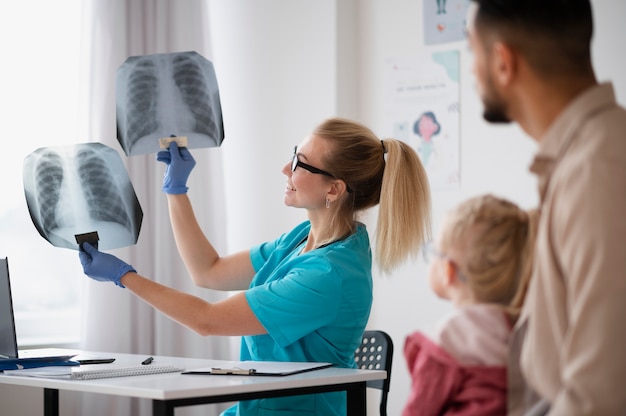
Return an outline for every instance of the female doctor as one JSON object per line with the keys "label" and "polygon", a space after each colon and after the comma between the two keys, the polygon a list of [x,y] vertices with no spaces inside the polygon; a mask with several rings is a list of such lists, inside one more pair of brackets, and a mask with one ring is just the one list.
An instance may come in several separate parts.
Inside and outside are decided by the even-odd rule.
{"label": "female doctor", "polygon": [[[202,335],[242,335],[241,360],[330,362],[339,367],[355,368],[353,356],[368,321],[372,300],[372,258],[368,233],[364,224],[357,220],[357,213],[380,204],[376,235],[376,261],[382,271],[389,272],[409,256],[417,254],[430,233],[430,195],[426,174],[415,151],[404,143],[394,139],[379,140],[366,126],[344,119],[333,118],[325,121],[295,148],[291,161],[281,169],[287,178],[284,201],[287,206],[306,209],[309,219],[276,239],[235,254],[220,256],[199,227],[188,196],[186,182],[196,162],[189,151],[171,142],[169,149],[158,153],[157,159],[167,165],[162,189],[167,196],[170,218],[178,250],[195,284],[208,289],[240,292],[224,300],[213,303],[155,282],[138,274],[132,266],[85,243],[79,254],[84,273],[95,280],[112,282],[127,289],[164,314]],[[346,397],[343,391],[282,398],[243,401],[225,411],[224,415],[294,414],[321,415],[345,415]]]}

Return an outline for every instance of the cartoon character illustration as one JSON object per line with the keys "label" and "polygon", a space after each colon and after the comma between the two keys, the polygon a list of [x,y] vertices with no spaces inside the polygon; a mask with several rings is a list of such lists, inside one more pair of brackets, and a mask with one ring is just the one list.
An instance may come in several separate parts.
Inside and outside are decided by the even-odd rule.
{"label": "cartoon character illustration", "polygon": [[421,137],[420,145],[417,150],[425,167],[426,166],[433,150],[433,137],[441,132],[441,126],[437,120],[435,114],[431,111],[426,111],[416,120],[413,127],[414,133]]}

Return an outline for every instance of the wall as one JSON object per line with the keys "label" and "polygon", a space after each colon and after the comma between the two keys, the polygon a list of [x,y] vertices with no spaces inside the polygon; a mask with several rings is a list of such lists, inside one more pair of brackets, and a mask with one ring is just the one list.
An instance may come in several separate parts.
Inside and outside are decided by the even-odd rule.
{"label": "wall", "polygon": [[[467,197],[488,191],[509,198],[525,207],[536,205],[535,181],[527,169],[536,145],[515,126],[497,127],[485,124],[481,117],[482,107],[474,90],[467,47],[464,41],[430,48],[422,46],[421,0],[267,0],[260,2],[241,0],[210,0],[211,26],[215,29],[213,41],[216,71],[222,95],[226,134],[222,151],[225,162],[228,244],[232,252],[277,236],[305,218],[305,212],[284,207],[282,197],[286,180],[280,171],[291,155],[292,149],[322,119],[335,115],[352,117],[367,124],[382,136],[388,134],[384,119],[384,61],[388,58],[408,57],[423,51],[459,49],[461,60],[461,185],[458,190],[432,193],[435,231],[444,212]],[[375,299],[369,327],[387,330],[394,340],[396,349],[388,410],[390,415],[400,414],[410,383],[402,352],[403,339],[407,334],[432,322],[451,307],[433,295],[425,281],[426,265],[418,259],[406,264],[389,277],[375,275]],[[626,33],[622,20],[626,13],[626,1],[594,0],[593,4],[596,23],[593,57],[599,80],[613,79],[619,101],[626,104],[626,46],[614,39],[625,39]],[[41,414],[40,391],[0,385],[0,402],[9,403],[8,414],[19,415]],[[375,210],[364,218],[373,231]]]}

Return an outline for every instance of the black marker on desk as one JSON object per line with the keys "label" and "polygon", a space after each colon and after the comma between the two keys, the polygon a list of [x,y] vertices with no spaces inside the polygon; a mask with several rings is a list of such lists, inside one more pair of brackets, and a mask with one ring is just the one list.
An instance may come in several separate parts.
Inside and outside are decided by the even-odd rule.
{"label": "black marker on desk", "polygon": [[149,357],[140,363],[143,365],[147,365],[151,364],[154,359],[153,357]]}

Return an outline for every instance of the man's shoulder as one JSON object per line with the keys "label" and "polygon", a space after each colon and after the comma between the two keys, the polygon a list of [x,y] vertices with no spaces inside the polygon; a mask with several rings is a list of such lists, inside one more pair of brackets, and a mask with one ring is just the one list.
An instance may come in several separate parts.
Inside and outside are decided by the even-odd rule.
{"label": "man's shoulder", "polygon": [[610,169],[621,168],[626,169],[626,109],[616,104],[600,109],[589,117],[580,125],[580,129],[575,133],[577,137],[563,156],[566,164],[573,164],[572,168],[577,169],[587,166],[595,169],[602,168]]}

